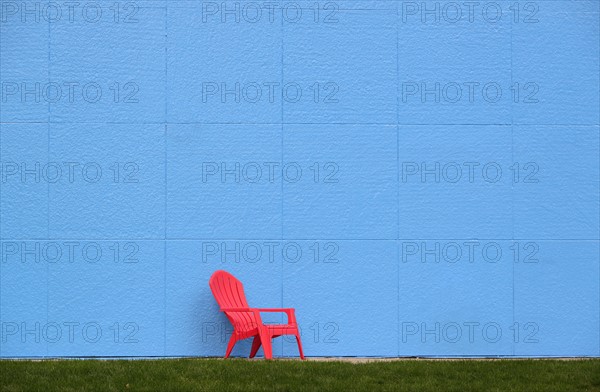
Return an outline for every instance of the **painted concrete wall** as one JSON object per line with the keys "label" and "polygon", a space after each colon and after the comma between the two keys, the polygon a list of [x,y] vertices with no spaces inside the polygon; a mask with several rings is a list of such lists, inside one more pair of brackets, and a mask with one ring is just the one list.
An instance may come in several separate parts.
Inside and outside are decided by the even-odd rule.
{"label": "painted concrete wall", "polygon": [[[347,1],[241,2],[155,1],[100,1],[74,6],[43,1],[2,1],[0,59],[2,90],[0,134],[1,185],[0,356],[222,356],[230,329],[209,292],[208,279],[216,269],[228,270],[244,281],[251,306],[296,308],[308,356],[433,356],[600,356],[599,111],[599,5],[598,1],[456,2]],[[294,343],[280,338],[275,355],[297,355]],[[249,344],[240,344],[233,353],[247,356]]]}

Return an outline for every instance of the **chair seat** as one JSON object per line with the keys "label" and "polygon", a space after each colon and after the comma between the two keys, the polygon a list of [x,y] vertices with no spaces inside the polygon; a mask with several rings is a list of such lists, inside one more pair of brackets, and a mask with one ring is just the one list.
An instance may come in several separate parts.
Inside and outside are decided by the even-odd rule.
{"label": "chair seat", "polygon": [[[271,336],[291,335],[295,334],[297,330],[297,324],[293,323],[288,324],[264,324]],[[256,335],[258,332],[258,326],[254,324],[247,326],[249,327],[235,332],[241,337],[247,337]]]}
{"label": "chair seat", "polygon": [[291,323],[293,324],[265,324],[265,325],[269,330],[286,331],[293,334],[296,330],[297,328],[297,324]]}
{"label": "chair seat", "polygon": [[284,335],[295,335],[298,331],[297,324],[264,324],[267,328],[268,334],[272,337],[278,337]]}

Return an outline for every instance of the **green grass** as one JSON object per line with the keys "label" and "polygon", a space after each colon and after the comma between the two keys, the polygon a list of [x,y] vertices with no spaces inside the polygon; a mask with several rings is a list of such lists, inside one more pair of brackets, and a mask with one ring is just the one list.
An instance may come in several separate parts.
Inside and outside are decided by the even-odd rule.
{"label": "green grass", "polygon": [[309,391],[485,391],[600,391],[600,359],[562,361],[558,360],[434,361],[421,360],[365,363],[298,361],[277,360],[273,361],[235,359],[231,360],[203,359],[166,359],[162,360],[59,360],[37,361],[0,361],[0,387],[2,391],[86,391],[99,390],[122,391]]}

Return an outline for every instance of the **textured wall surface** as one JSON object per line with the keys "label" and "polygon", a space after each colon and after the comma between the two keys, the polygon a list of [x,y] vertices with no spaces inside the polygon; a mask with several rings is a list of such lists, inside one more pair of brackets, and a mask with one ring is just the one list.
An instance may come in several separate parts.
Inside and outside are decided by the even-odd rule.
{"label": "textured wall surface", "polygon": [[[209,292],[208,279],[216,269],[226,269],[243,280],[251,306],[296,308],[307,356],[361,356],[596,356],[600,355],[600,202],[599,1],[304,1],[98,1],[94,2],[1,1],[0,13],[0,175],[0,356],[223,356],[230,328]],[[298,355],[293,341],[279,338],[274,348],[275,355]],[[249,341],[236,346],[234,355],[248,355]]]}

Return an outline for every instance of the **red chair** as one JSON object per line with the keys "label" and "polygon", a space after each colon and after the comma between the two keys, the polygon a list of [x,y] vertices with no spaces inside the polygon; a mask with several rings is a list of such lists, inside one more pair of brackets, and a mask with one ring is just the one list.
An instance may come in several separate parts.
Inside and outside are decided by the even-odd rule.
{"label": "red chair", "polygon": [[[211,277],[209,283],[212,292],[221,310],[227,317],[233,326],[234,330],[227,347],[225,358],[228,358],[236,342],[250,337],[254,337],[249,358],[254,358],[262,343],[265,359],[272,359],[272,339],[284,335],[295,335],[301,359],[305,359],[303,353],[298,327],[295,316],[294,309],[290,308],[273,309],[249,308],[245,295],[242,283],[228,272],[219,269]],[[260,312],[282,312],[287,314],[288,319],[287,324],[276,325],[263,323],[260,316]]]}

